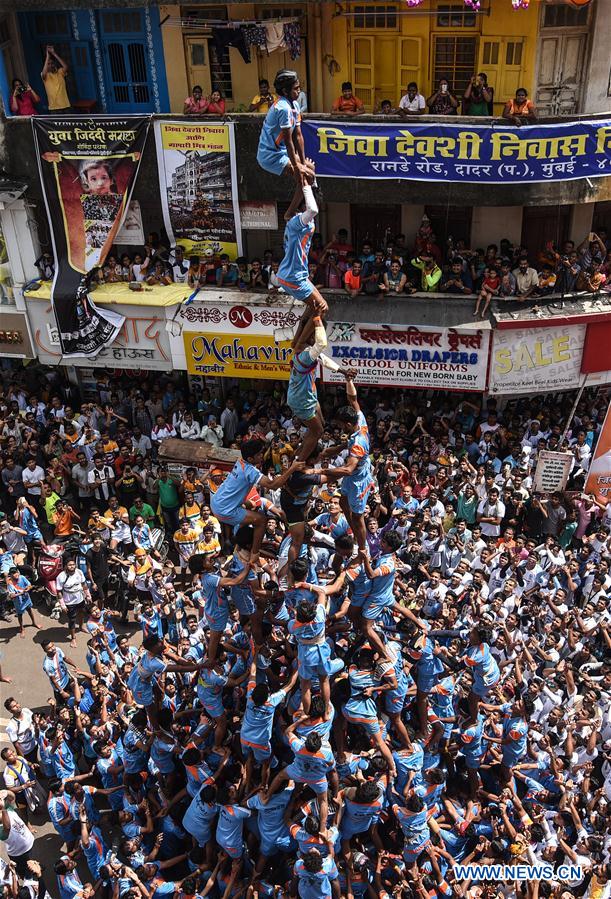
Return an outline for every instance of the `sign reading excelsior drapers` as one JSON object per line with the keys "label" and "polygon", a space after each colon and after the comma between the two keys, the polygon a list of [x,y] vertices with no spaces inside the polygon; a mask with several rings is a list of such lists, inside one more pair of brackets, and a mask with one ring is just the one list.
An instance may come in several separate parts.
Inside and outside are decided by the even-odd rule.
{"label": "sign reading excelsior drapers", "polygon": [[580,378],[580,370],[586,326],[578,324],[536,328],[496,330],[494,334],[489,379],[489,392],[499,394],[511,394],[539,393],[570,389],[578,385]]}
{"label": "sign reading excelsior drapers", "polygon": [[[482,329],[435,328],[426,326],[383,325],[346,322],[332,322],[327,325],[328,343],[327,354],[341,365],[346,365],[356,370],[356,383],[361,384],[432,388],[436,389],[481,391],[485,389],[489,339],[489,332]],[[344,383],[343,376],[323,368],[323,378],[326,383]]]}
{"label": "sign reading excelsior drapers", "polygon": [[315,161],[317,176],[381,179],[388,178],[445,182],[512,183],[558,181],[611,175],[611,121],[602,119],[546,125],[523,126],[462,124],[343,122],[306,120],[302,124],[306,155]]}

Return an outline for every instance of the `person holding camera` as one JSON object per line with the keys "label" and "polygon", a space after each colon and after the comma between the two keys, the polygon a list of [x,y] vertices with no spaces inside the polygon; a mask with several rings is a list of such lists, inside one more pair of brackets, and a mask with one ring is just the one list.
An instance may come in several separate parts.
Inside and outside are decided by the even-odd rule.
{"label": "person holding camera", "polygon": [[271,92],[269,83],[267,79],[261,79],[259,82],[259,94],[254,96],[249,107],[249,112],[263,113],[266,114],[273,105],[277,99],[276,95]]}
{"label": "person holding camera", "polygon": [[19,116],[32,116],[38,114],[36,104],[40,102],[40,98],[36,92],[32,89],[29,83],[25,84],[20,78],[13,79],[10,100],[10,109],[13,114]]}
{"label": "person holding camera", "polygon": [[458,100],[450,89],[447,79],[443,78],[439,82],[439,88],[426,100],[430,114],[439,115],[457,115]]}

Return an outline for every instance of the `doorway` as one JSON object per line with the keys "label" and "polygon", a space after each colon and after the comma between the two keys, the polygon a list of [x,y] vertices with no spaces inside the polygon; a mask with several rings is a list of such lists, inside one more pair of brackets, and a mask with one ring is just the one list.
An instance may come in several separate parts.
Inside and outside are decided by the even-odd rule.
{"label": "doorway", "polygon": [[358,253],[362,244],[366,241],[370,243],[374,249],[386,247],[401,230],[401,205],[382,206],[362,205],[351,205],[351,218],[352,240],[354,246]]}
{"label": "doorway", "polygon": [[201,86],[203,91],[204,96],[209,96],[211,89],[210,64],[208,49],[208,39],[204,37],[185,36],[184,40],[189,92],[191,96],[195,86]]}
{"label": "doorway", "polygon": [[527,249],[531,263],[536,263],[539,254],[544,248],[547,241],[553,241],[557,246],[561,246],[563,242],[569,238],[570,220],[570,207],[565,205],[543,207],[524,207],[523,211],[521,245]]}
{"label": "doorway", "polygon": [[574,6],[559,0],[552,0],[545,4],[541,4],[541,23],[537,56],[538,66],[535,106],[541,115],[570,115],[581,112],[582,86],[587,79],[586,59],[590,16],[593,4]]}
{"label": "doorway", "polygon": [[473,207],[449,206],[437,206],[427,205],[424,210],[430,221],[437,245],[441,248],[445,258],[445,248],[450,237],[455,241],[464,239],[466,247],[470,246]]}

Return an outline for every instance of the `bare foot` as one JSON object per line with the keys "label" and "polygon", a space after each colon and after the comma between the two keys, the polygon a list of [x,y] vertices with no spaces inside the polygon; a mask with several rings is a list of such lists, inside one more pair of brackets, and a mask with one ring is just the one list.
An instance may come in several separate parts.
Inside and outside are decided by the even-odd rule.
{"label": "bare foot", "polygon": [[0,677],[0,682],[5,683],[11,684],[13,682],[12,678],[4,676]]}
{"label": "bare foot", "polygon": [[76,638],[73,638],[70,642],[70,644],[69,644],[71,648],[75,648],[77,647],[77,643]]}
{"label": "bare foot", "polygon": [[42,628],[42,626],[40,624],[36,623],[34,623],[33,626],[36,630],[41,630]]}
{"label": "bare foot", "polygon": [[25,639],[25,632],[24,630],[20,630],[19,632],[19,636],[21,639]]}

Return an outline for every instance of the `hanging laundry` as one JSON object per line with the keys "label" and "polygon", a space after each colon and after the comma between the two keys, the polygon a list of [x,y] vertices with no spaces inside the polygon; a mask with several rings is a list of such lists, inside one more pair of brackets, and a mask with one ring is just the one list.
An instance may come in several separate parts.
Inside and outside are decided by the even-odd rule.
{"label": "hanging laundry", "polygon": [[267,50],[269,54],[280,49],[286,49],[286,46],[284,38],[284,25],[280,23],[270,23],[265,25]]}
{"label": "hanging laundry", "polygon": [[284,41],[288,50],[291,59],[297,59],[301,54],[302,46],[300,24],[296,20],[295,22],[284,23]]}
{"label": "hanging laundry", "polygon": [[266,31],[263,26],[256,24],[243,26],[243,32],[246,43],[250,45],[254,45],[260,47],[266,47]]}
{"label": "hanging laundry", "polygon": [[238,51],[246,63],[250,63],[251,59],[249,46],[246,42],[244,32],[242,27],[223,27],[219,28],[212,28],[212,36],[220,58],[225,48],[232,46]]}

